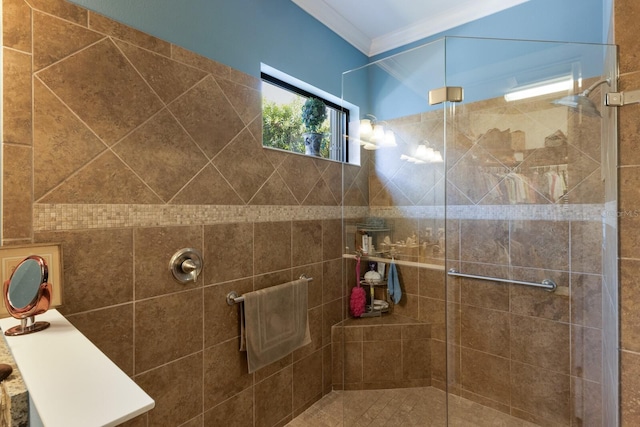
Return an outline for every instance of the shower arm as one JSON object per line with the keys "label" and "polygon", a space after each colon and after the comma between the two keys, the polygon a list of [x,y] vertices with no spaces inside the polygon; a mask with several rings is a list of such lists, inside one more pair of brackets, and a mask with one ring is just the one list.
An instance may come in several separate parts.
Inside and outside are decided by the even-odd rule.
{"label": "shower arm", "polygon": [[583,91],[581,95],[584,96],[588,96],[590,93],[592,91],[599,86],[605,83],[610,86],[611,84],[611,80],[610,78],[606,78],[598,81],[593,84],[588,88],[584,91]]}

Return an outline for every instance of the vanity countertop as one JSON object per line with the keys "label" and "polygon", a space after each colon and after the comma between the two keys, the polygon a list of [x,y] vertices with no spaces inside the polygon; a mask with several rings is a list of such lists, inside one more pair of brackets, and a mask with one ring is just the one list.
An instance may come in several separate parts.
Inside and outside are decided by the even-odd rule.
{"label": "vanity countertop", "polygon": [[[121,370],[55,309],[36,317],[37,321],[48,321],[52,326],[42,331],[26,335],[4,337],[23,378],[31,400],[43,425],[49,427],[68,427],[115,426],[150,410],[154,407],[155,403],[134,381]],[[15,325],[19,322],[13,318],[0,319],[0,327],[3,331]]]}
{"label": "vanity countertop", "polygon": [[4,339],[0,339],[0,363],[10,365],[13,369],[12,374],[1,383],[0,399],[8,399],[10,404],[5,406],[1,404],[2,410],[0,417],[5,417],[6,421],[10,418],[12,427],[28,425],[28,414],[29,410],[28,403],[28,393],[21,374]]}

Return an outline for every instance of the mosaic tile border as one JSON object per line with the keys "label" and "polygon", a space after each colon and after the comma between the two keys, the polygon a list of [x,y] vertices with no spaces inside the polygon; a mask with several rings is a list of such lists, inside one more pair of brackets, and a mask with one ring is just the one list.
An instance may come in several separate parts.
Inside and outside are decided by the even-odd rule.
{"label": "mosaic tile border", "polygon": [[[554,205],[548,204],[546,205],[461,205],[447,206],[446,211],[447,217],[451,219],[489,219],[518,220],[581,221],[600,221],[611,215],[610,209],[601,204],[572,204]],[[445,206],[427,206],[421,207],[407,206],[405,207],[372,207],[369,212],[370,216],[385,218],[430,218],[445,219]]]}
{"label": "mosaic tile border", "polygon": [[195,225],[203,225],[221,223],[286,221],[291,220],[315,220],[365,217],[368,213],[368,207],[346,207],[334,206],[240,206],[218,205],[161,205],[121,204],[86,204],[82,205],[72,204],[34,204],[34,231],[80,230],[85,229],[135,227]]}
{"label": "mosaic tile border", "polygon": [[[445,206],[408,207],[383,207],[295,206],[240,206],[218,205],[145,205],[109,204],[87,205],[65,204],[34,204],[34,231],[48,231],[105,228],[194,225],[201,225],[221,223],[285,221],[290,220],[313,220],[351,218],[359,218],[370,216],[385,218],[445,218]],[[613,209],[612,204],[573,204],[565,205],[449,206],[446,211],[448,218],[455,219],[490,219],[572,221],[610,221],[618,216],[618,212]]]}

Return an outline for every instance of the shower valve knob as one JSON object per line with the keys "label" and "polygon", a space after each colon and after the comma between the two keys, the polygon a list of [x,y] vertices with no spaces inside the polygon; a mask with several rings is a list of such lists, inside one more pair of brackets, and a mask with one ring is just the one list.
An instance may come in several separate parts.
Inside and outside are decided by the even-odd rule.
{"label": "shower valve knob", "polygon": [[171,259],[169,265],[169,267],[175,279],[179,282],[185,284],[189,282],[195,282],[200,274],[203,266],[201,253],[197,249],[191,248],[184,248],[175,253]]}

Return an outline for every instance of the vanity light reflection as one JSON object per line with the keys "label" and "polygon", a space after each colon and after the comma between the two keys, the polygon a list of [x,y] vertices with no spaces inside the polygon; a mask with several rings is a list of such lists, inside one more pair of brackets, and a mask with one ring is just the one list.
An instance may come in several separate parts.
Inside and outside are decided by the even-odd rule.
{"label": "vanity light reflection", "polygon": [[413,156],[402,154],[400,158],[401,160],[405,160],[409,162],[417,164],[436,163],[443,163],[443,157],[439,151],[427,146],[426,141],[423,143],[419,144]]}
{"label": "vanity light reflection", "polygon": [[371,115],[366,115],[372,119],[362,119],[359,124],[360,144],[367,150],[376,150],[385,147],[393,147],[397,146],[395,135],[391,130],[384,128],[383,122],[378,122],[375,116]]}

